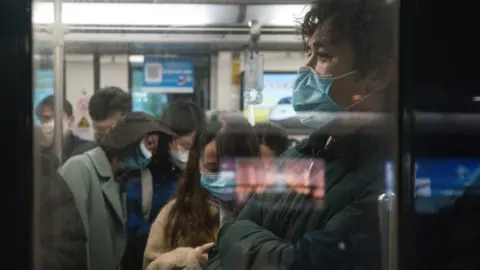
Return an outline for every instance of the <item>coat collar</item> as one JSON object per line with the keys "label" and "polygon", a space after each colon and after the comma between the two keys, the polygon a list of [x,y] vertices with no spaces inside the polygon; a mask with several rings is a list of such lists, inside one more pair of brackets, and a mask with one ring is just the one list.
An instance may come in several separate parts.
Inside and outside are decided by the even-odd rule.
{"label": "coat collar", "polygon": [[385,130],[379,129],[372,130],[367,126],[364,127],[350,134],[345,135],[332,142],[326,148],[328,140],[331,136],[318,131],[314,132],[309,138],[307,144],[302,144],[297,147],[297,150],[303,154],[325,159],[327,161],[335,159],[341,159],[348,166],[352,169],[356,169],[364,164],[372,158],[385,157],[390,149],[389,150],[388,138],[389,140],[388,134]]}
{"label": "coat collar", "polygon": [[111,166],[107,156],[103,149],[101,147],[97,147],[85,153],[91,160],[100,179],[100,183],[102,192],[106,200],[114,211],[120,222],[124,225],[126,219],[125,202],[124,195],[122,191],[120,185],[116,180],[111,170]]}

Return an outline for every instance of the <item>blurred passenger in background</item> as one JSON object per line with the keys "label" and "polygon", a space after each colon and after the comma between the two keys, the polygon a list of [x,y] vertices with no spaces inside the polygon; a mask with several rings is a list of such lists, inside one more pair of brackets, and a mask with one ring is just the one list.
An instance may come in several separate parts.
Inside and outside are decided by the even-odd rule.
{"label": "blurred passenger in background", "polygon": [[164,140],[158,141],[158,149],[162,149],[157,154],[146,170],[132,172],[128,177],[127,186],[127,224],[128,242],[122,265],[122,270],[135,270],[142,269],[143,257],[151,225],[164,205],[173,197],[176,185],[186,164],[195,136],[205,128],[206,120],[203,110],[194,103],[189,101],[182,101],[171,104],[164,110],[161,122],[167,126],[176,134],[172,137],[164,137]]}
{"label": "blurred passenger in background", "polygon": [[[281,158],[301,164],[301,160],[310,160],[309,165],[300,169],[299,173],[308,172],[310,179],[325,172],[325,193],[322,201],[315,201],[310,194],[298,194],[291,189],[282,196],[260,196],[252,198],[243,209],[235,222],[223,226],[218,235],[216,244],[211,253],[208,269],[240,270],[251,269],[320,269],[324,270],[351,269],[381,269],[381,257],[377,198],[383,191],[384,170],[389,148],[387,130],[373,130],[368,123],[346,133],[330,134],[324,118],[313,117],[305,119],[318,130],[310,136],[309,140],[285,152]],[[311,116],[320,111],[332,116],[336,112],[365,112],[378,113],[386,111],[391,104],[385,101],[392,80],[394,56],[393,23],[396,17],[384,0],[358,0],[354,1],[316,0],[304,17],[301,29],[310,56],[305,67],[300,68],[293,90],[293,107],[298,112],[308,112]]]}
{"label": "blurred passenger in background", "polygon": [[94,148],[97,147],[97,144],[108,131],[113,128],[119,119],[127,113],[132,111],[132,101],[131,94],[117,87],[111,86],[102,88],[98,91],[90,98],[88,107],[89,113],[93,123],[95,141],[88,142],[76,148],[72,155],[81,154]]}
{"label": "blurred passenger in background", "polygon": [[[50,95],[42,100],[37,106],[35,110],[36,117],[40,120],[43,134],[43,139],[40,143],[43,148],[43,151],[49,151],[54,153],[54,136],[55,120],[54,96]],[[64,111],[63,116],[63,122],[62,126],[63,130],[63,135],[62,162],[72,156],[75,148],[86,143],[87,141],[80,138],[72,133],[72,129],[74,122],[73,109],[71,103],[64,99],[63,108]]]}
{"label": "blurred passenger in background", "polygon": [[[40,255],[42,269],[57,270],[87,270],[87,257],[85,247],[87,241],[84,228],[71,191],[57,171],[58,161],[55,156],[47,152],[40,154],[41,162],[40,205],[39,207],[40,211]],[[41,141],[43,136],[41,129],[39,127],[35,129],[35,141]],[[38,149],[38,145],[34,146]]]}
{"label": "blurred passenger in background", "polygon": [[266,122],[264,123],[259,123],[254,126],[254,129],[260,144],[262,157],[268,158],[277,157],[281,155],[287,149],[289,145],[289,141],[288,134],[283,128],[278,125],[271,123]]}
{"label": "blurred passenger in background", "polygon": [[161,211],[152,227],[145,252],[144,268],[150,270],[201,269],[207,260],[207,254],[210,243],[214,241],[222,220],[232,218],[231,205],[235,205],[235,175],[222,173],[223,163],[236,158],[259,158],[259,146],[253,130],[246,119],[240,113],[234,116],[225,114],[216,121],[210,122],[205,132],[198,135],[194,146],[190,151],[187,167],[178,185],[174,200],[170,201]]}
{"label": "blurred passenger in background", "polygon": [[171,142],[170,147],[171,161],[179,168],[183,170],[188,160],[189,152],[194,142],[194,139],[197,134],[197,131],[203,131],[206,126],[206,119],[205,112],[197,105],[191,101],[179,101],[168,106],[163,113],[161,121],[172,129],[176,135]]}
{"label": "blurred passenger in background", "polygon": [[173,134],[170,130],[151,117],[141,112],[134,112],[126,115],[118,121],[116,125],[100,140],[99,146],[83,154],[72,157],[59,170],[73,194],[85,228],[88,242],[86,246],[90,270],[102,269],[107,270],[117,270],[120,266],[121,260],[126,248],[127,236],[125,231],[126,219],[126,212],[124,195],[125,189],[125,175],[128,171],[145,169],[157,151],[163,153],[169,149],[158,149],[158,142],[168,140]]}

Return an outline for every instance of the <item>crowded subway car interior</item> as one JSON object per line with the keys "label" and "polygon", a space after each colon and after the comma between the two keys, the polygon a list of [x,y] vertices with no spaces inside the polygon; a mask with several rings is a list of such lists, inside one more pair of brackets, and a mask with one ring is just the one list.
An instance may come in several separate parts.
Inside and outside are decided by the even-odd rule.
{"label": "crowded subway car interior", "polygon": [[4,206],[6,237],[3,244],[9,255],[6,259],[15,269],[56,270],[248,270],[272,269],[299,270],[317,269],[326,270],[461,270],[480,269],[480,192],[480,92],[477,85],[478,45],[472,1],[344,0],[93,0],[2,0],[1,5],[2,56],[4,69],[0,78],[7,87],[2,91],[4,134],[9,156],[4,163],[4,171],[14,174],[13,180],[3,181],[9,191]]}

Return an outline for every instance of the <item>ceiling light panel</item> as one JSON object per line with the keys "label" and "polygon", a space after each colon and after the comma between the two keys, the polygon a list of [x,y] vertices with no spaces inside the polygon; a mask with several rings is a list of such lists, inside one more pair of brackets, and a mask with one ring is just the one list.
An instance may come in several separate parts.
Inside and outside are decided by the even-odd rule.
{"label": "ceiling light panel", "polygon": [[[63,3],[62,8],[62,22],[66,24],[81,25],[167,25],[178,26],[182,25],[189,26],[198,25],[229,24],[234,23],[238,13],[238,7],[234,5],[190,4],[158,4],[112,3]],[[33,22],[40,24],[49,24],[54,22],[54,12],[53,3],[40,2],[34,4],[33,15]]]}

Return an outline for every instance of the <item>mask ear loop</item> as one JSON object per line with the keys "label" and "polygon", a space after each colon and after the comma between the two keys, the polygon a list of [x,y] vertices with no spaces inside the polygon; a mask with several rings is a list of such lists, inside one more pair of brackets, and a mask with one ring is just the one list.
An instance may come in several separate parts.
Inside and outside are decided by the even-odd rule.
{"label": "mask ear loop", "polygon": [[139,148],[140,151],[143,156],[148,159],[151,159],[153,155],[151,151],[148,149],[144,140],[143,139],[140,143]]}
{"label": "mask ear loop", "polygon": [[[334,80],[339,79],[353,74],[354,73],[355,73],[359,70],[354,70],[349,72],[348,72],[338,76],[334,77],[331,78]],[[330,76],[332,75],[327,75]]]}

